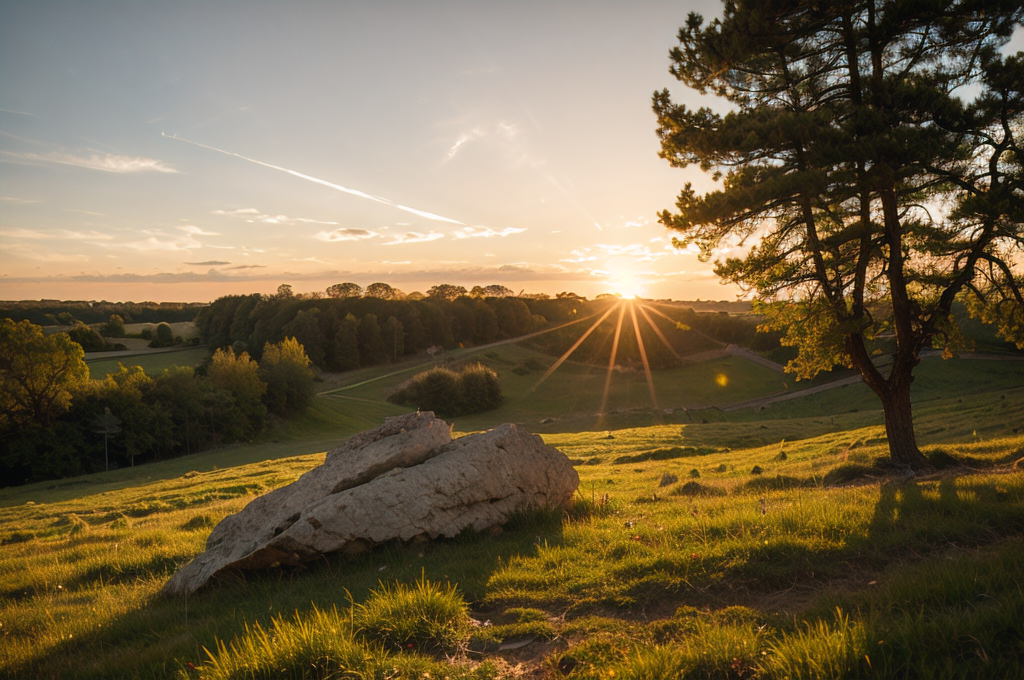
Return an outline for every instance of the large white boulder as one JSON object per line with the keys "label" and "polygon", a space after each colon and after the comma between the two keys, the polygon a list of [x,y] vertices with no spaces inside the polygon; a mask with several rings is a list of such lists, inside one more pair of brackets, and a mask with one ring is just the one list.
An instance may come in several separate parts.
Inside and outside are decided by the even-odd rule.
{"label": "large white boulder", "polygon": [[571,499],[580,481],[571,463],[561,452],[544,444],[540,437],[521,431],[511,424],[451,441],[448,424],[427,412],[389,418],[382,426],[355,436],[328,454],[324,464],[304,474],[296,482],[261,496],[217,525],[207,541],[206,551],[172,576],[162,590],[167,593],[195,592],[221,571],[299,564],[336,551],[354,552],[395,539],[451,537],[470,526],[479,531],[504,523],[518,509],[565,506]]}

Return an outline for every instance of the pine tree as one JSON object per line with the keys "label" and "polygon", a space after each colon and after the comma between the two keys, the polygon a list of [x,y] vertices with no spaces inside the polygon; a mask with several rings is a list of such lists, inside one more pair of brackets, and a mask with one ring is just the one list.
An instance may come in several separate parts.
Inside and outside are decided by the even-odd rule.
{"label": "pine tree", "polygon": [[[837,365],[855,366],[882,402],[892,462],[917,469],[928,466],[914,436],[909,387],[922,350],[936,345],[955,351],[958,334],[951,306],[964,298],[975,313],[998,323],[1004,336],[1024,346],[1024,307],[1019,266],[1024,237],[1024,176],[1018,144],[1024,122],[1024,70],[1020,56],[1003,59],[998,52],[1024,14],[1017,0],[846,0],[825,4],[801,0],[729,0],[722,18],[708,23],[691,13],[671,54],[671,74],[698,91],[727,99],[734,109],[724,116],[705,107],[695,111],[674,103],[666,90],[654,94],[663,157],[679,168],[695,162],[722,184],[702,197],[688,183],[676,202],[677,212],[662,212],[661,223],[680,232],[677,246],[696,245],[705,261],[721,249],[740,249],[743,254],[716,262],[716,273],[757,296],[768,328],[786,331],[783,342],[799,349],[788,369],[805,378]],[[896,340],[888,369],[874,363],[872,339],[890,332]],[[982,94],[969,102],[958,96],[964,86],[980,86]]]}

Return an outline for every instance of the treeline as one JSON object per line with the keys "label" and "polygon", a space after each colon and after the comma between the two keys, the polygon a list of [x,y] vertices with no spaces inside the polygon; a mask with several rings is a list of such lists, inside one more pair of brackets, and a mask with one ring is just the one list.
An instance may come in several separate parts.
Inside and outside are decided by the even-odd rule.
{"label": "treeline", "polygon": [[62,333],[45,336],[38,325],[4,319],[0,327],[0,486],[79,475],[119,467],[180,456],[233,442],[250,440],[263,432],[272,416],[286,418],[302,410],[314,396],[313,374],[302,346],[293,337],[264,347],[260,363],[230,349],[216,351],[208,362],[196,368],[176,368],[151,378],[139,367],[123,367],[103,380],[90,380],[81,346]]}
{"label": "treeline", "polygon": [[259,360],[264,344],[280,342],[285,337],[295,337],[304,347],[314,365],[328,371],[342,371],[396,361],[421,351],[483,344],[519,336],[592,313],[592,307],[604,308],[604,302],[592,303],[576,296],[551,299],[508,297],[470,297],[462,287],[452,299],[438,295],[416,299],[390,299],[366,296],[314,298],[280,294],[272,297],[255,295],[222,297],[203,309],[194,320],[202,340],[212,348],[232,348],[237,352],[247,351]]}
{"label": "treeline", "polygon": [[206,303],[107,302],[42,300],[38,301],[0,301],[0,318],[9,318],[15,322],[25,320],[40,326],[58,325],[72,326],[77,323],[92,324],[107,322],[113,314],[119,316],[124,323],[148,323],[192,321]]}

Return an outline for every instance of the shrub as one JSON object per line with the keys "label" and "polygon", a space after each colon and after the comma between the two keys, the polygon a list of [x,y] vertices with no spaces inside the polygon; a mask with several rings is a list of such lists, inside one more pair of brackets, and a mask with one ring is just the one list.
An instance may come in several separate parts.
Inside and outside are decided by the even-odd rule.
{"label": "shrub", "polygon": [[72,340],[82,346],[83,350],[88,352],[101,351],[106,348],[106,342],[98,331],[89,326],[79,323],[69,330],[68,333]]}
{"label": "shrub", "polygon": [[370,596],[364,604],[358,606],[355,617],[357,631],[360,636],[380,642],[387,648],[438,653],[452,653],[464,647],[470,632],[468,607],[456,588],[450,585],[443,586],[431,582],[422,577],[414,585],[398,584],[392,587],[383,585]]}
{"label": "shrub", "polygon": [[457,373],[447,368],[437,367],[415,376],[387,398],[391,402],[416,407],[422,410],[432,411],[441,417],[450,417],[482,412],[496,408],[503,400],[497,373],[481,364],[473,364],[463,368],[461,372]]}
{"label": "shrub", "polygon": [[150,347],[159,347],[170,346],[176,343],[173,331],[170,325],[165,322],[160,322],[152,332],[152,339],[150,343]]}

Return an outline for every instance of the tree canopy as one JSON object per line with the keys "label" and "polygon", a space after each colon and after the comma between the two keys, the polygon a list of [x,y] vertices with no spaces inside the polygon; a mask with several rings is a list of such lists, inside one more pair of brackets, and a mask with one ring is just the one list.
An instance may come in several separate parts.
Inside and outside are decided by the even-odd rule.
{"label": "tree canopy", "polygon": [[89,379],[89,370],[84,361],[84,350],[66,334],[61,333],[45,336],[40,327],[25,321],[16,323],[9,319],[2,319],[0,323],[0,426],[17,425],[34,422],[44,426],[70,406],[73,390]]}
{"label": "tree canopy", "polygon": [[[1024,128],[1024,58],[999,53],[1024,14],[1019,2],[1002,0],[846,0],[825,4],[801,0],[729,0],[721,18],[708,23],[693,13],[679,32],[679,46],[671,51],[671,73],[686,85],[724,99],[732,109],[723,115],[708,107],[693,110],[674,102],[666,89],[653,95],[663,157],[678,168],[696,163],[720,184],[702,196],[687,183],[672,211],[661,212],[661,223],[680,232],[676,245],[696,245],[705,260],[722,254],[715,271],[762,300],[767,327],[787,332],[783,341],[800,351],[787,368],[805,378],[837,365],[856,366],[883,404],[891,457],[895,462],[917,468],[927,464],[915,443],[909,389],[922,350],[936,345],[955,352],[959,336],[951,311],[954,300],[963,299],[974,313],[997,324],[1002,334],[1024,347],[1024,301],[1019,260],[1024,246],[1024,176],[1019,138]],[[888,352],[889,368],[876,365],[873,353]],[[880,338],[892,335],[891,347],[880,344]]]}

